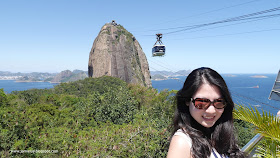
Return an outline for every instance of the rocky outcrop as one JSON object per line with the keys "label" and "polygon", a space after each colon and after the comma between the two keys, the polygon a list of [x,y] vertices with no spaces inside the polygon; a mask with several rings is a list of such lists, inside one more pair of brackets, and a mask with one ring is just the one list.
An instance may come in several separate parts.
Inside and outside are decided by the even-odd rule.
{"label": "rocky outcrop", "polygon": [[104,25],[95,40],[89,55],[88,72],[89,77],[94,77],[92,78],[100,77],[105,75],[108,76],[117,77],[129,83],[142,84],[140,85],[151,87],[151,79],[148,62],[146,57],[139,43],[132,34],[120,25],[118,25],[114,22]]}

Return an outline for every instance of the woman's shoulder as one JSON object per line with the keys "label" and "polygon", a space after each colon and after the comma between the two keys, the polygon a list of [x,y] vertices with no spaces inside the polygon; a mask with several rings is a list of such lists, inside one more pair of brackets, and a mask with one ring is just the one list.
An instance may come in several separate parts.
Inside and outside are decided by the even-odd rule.
{"label": "woman's shoulder", "polygon": [[174,134],[173,137],[174,137],[178,136],[177,140],[178,139],[187,143],[188,143],[188,144],[191,148],[192,144],[192,141],[188,134],[183,131],[182,129],[178,129]]}
{"label": "woman's shoulder", "polygon": [[[192,141],[189,135],[182,130],[183,129],[178,129],[174,134],[171,140],[171,141],[168,153],[168,158],[183,157],[190,158],[191,153]],[[216,150],[217,149],[212,148],[210,158],[227,158],[227,156],[219,154]],[[180,155],[181,154],[183,155]]]}
{"label": "woman's shoulder", "polygon": [[182,131],[179,130],[175,132],[171,140],[167,157],[170,158],[176,158],[180,157],[189,158],[191,157],[191,142],[189,142],[189,136]]}

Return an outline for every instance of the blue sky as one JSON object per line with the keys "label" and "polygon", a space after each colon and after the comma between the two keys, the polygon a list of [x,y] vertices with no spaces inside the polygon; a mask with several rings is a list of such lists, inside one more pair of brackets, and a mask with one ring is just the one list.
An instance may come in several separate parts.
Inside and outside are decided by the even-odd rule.
{"label": "blue sky", "polygon": [[[272,18],[242,23],[238,22],[227,23],[173,33],[171,28],[175,28],[210,23],[274,8],[280,7],[280,0],[213,0],[209,1],[201,0],[177,0],[173,1],[161,0],[143,0],[139,1],[119,0],[108,0],[104,1],[98,0],[25,0],[11,0],[9,1],[0,1],[0,71],[23,72],[59,72],[67,69],[72,70],[76,69],[87,70],[89,53],[93,43],[103,25],[114,20],[123,26],[136,37],[147,57],[151,71],[160,70],[172,71],[193,69],[204,66],[210,67],[221,73],[277,73],[280,68],[280,46],[279,42],[280,32],[280,16]],[[152,57],[151,49],[156,40],[155,33],[163,33],[162,41],[166,46],[166,55],[162,57]],[[262,15],[280,14],[280,10]]]}

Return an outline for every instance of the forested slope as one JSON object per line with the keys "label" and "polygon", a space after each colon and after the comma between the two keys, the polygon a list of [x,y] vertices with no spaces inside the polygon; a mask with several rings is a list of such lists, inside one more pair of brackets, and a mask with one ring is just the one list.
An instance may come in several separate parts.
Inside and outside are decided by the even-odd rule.
{"label": "forested slope", "polygon": [[[162,91],[159,93],[156,89],[144,87],[137,85],[128,84],[120,79],[106,76],[99,78],[88,78],[79,81],[68,83],[63,83],[52,89],[34,89],[23,91],[14,92],[11,94],[5,94],[2,88],[0,92],[0,157],[107,157],[165,157],[167,152],[170,133],[169,125],[171,124],[175,106],[174,95],[173,91]],[[33,151],[36,150],[49,150],[55,153],[24,152],[20,153],[10,151]]]}

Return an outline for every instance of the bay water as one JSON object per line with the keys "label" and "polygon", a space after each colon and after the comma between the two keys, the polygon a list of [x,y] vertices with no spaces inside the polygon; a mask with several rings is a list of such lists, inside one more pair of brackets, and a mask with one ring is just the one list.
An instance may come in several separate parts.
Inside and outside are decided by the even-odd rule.
{"label": "bay water", "polygon": [[13,91],[21,91],[31,89],[35,89],[33,88],[39,89],[43,89],[48,88],[46,89],[52,88],[57,84],[46,82],[17,82],[14,80],[0,80],[0,89],[3,88],[5,93],[11,93]]}
{"label": "bay water", "polygon": [[[263,75],[255,74],[234,74],[232,75],[224,74],[222,75],[228,86],[230,92],[232,96],[234,103],[246,106],[250,106],[255,107],[259,110],[263,110],[271,113],[275,115],[280,109],[280,102],[268,99],[276,78],[277,74],[267,74]],[[172,90],[180,90],[183,86],[186,76],[178,76],[177,79],[173,79],[156,81],[152,81],[152,86],[160,91],[165,89]],[[262,79],[262,76],[267,77]]]}
{"label": "bay water", "polygon": [[[275,114],[280,110],[280,102],[268,99],[271,90],[274,84],[277,74],[267,74],[263,75],[267,78],[262,78],[262,76],[257,74],[239,74],[229,75],[226,74],[222,75],[225,80],[232,95],[233,100],[235,103],[247,106],[257,107],[259,110],[263,110]],[[3,88],[6,93],[10,93],[13,91],[21,91],[30,89],[34,88],[38,89],[53,88],[56,84],[51,83],[47,82],[17,82],[14,80],[0,80],[0,89]],[[165,89],[172,90],[180,90],[183,86],[186,76],[179,76],[175,79],[171,79],[155,81],[154,79],[152,82],[152,86],[160,91]]]}

